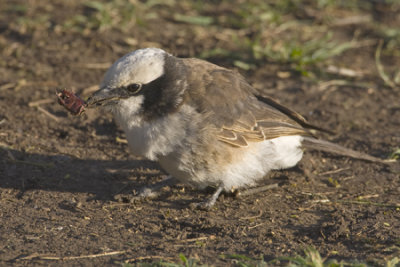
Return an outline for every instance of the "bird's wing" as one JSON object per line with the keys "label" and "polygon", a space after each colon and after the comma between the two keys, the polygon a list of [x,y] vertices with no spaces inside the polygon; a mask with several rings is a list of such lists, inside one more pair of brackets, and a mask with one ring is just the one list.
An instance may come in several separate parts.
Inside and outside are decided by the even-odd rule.
{"label": "bird's wing", "polygon": [[[260,101],[255,95],[255,89],[248,84],[240,74],[201,60],[191,59],[186,59],[186,65],[189,69],[188,78],[196,80],[188,91],[187,100],[200,112],[206,114],[207,121],[218,128],[217,138],[221,141],[235,146],[242,147],[247,146],[249,142],[257,142],[275,138],[282,136],[301,135],[311,135],[307,129],[303,128],[302,124],[306,125],[305,119],[299,114],[286,108],[287,112],[276,107],[264,101]],[[278,103],[279,107],[284,107]]]}
{"label": "bird's wing", "polygon": [[249,107],[238,117],[235,118],[233,122],[220,125],[220,131],[217,135],[219,140],[230,144],[234,146],[247,146],[249,142],[257,142],[275,138],[282,136],[301,135],[310,135],[309,132],[294,121],[290,120],[287,116],[267,105],[263,105],[257,104],[253,106],[249,102]]}

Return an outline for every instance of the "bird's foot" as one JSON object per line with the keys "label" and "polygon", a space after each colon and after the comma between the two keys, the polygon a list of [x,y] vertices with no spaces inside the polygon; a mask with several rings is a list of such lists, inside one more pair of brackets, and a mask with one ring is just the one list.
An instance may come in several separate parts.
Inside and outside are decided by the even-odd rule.
{"label": "bird's foot", "polygon": [[168,176],[168,177],[161,181],[150,186],[146,186],[141,188],[136,195],[130,195],[129,197],[125,196],[123,196],[120,194],[114,196],[114,199],[121,202],[128,202],[132,203],[144,200],[145,199],[152,199],[156,198],[161,194],[161,190],[165,187],[170,186],[176,184],[176,180],[171,176]]}
{"label": "bird's foot", "polygon": [[221,187],[220,185],[216,190],[211,197],[201,202],[197,203],[193,203],[189,206],[194,209],[209,210],[215,205],[216,201],[221,193],[223,189],[222,185]]}

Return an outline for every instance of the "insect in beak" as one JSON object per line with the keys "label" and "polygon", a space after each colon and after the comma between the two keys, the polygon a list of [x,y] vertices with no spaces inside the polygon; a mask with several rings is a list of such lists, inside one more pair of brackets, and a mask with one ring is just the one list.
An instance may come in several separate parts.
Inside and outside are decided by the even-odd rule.
{"label": "insect in beak", "polygon": [[82,114],[87,106],[87,103],[82,99],[78,96],[76,95],[72,92],[65,89],[61,90],[63,91],[57,91],[56,94],[58,98],[58,103],[63,106],[66,109],[72,114],[77,116]]}

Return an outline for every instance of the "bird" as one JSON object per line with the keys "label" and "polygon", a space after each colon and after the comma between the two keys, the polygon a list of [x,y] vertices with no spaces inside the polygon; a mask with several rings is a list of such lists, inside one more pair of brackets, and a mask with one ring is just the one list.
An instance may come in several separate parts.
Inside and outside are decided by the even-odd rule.
{"label": "bird", "polygon": [[153,186],[143,188],[137,196],[142,197],[157,196],[161,187],[178,182],[200,189],[210,187],[215,189],[214,193],[196,206],[207,210],[213,207],[221,193],[252,187],[269,172],[293,167],[301,160],[305,149],[315,149],[368,161],[384,163],[384,160],[317,138],[312,132],[325,130],[308,122],[303,116],[268,96],[261,95],[237,72],[197,58],[179,58],[159,48],[142,48],[129,53],[120,58],[107,70],[98,90],[88,98],[86,104],[87,108],[101,107],[112,113],[116,121],[125,132],[129,147],[133,154],[157,162],[168,175],[168,179]]}

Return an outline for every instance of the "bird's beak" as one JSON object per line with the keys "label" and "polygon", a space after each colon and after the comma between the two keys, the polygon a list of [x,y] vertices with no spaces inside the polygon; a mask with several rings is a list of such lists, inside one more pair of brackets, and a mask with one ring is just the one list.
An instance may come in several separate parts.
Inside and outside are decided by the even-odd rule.
{"label": "bird's beak", "polygon": [[88,108],[92,107],[111,104],[118,102],[119,99],[123,98],[119,89],[112,89],[105,87],[106,88],[102,88],[95,92],[87,99],[86,103]]}

